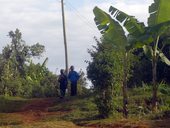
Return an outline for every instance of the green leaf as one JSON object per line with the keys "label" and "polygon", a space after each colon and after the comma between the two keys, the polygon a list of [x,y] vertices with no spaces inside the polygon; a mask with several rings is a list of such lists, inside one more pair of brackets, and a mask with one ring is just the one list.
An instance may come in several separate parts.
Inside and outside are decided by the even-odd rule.
{"label": "green leaf", "polygon": [[48,61],[48,57],[46,57],[46,58],[42,64],[41,66],[42,68],[45,67]]}
{"label": "green leaf", "polygon": [[147,29],[146,34],[154,35],[155,37],[160,36],[166,36],[164,35],[169,36],[170,36],[170,32],[169,34],[170,28],[170,21],[166,21],[168,22],[165,22],[158,24],[148,27],[147,27],[146,31]]}
{"label": "green leaf", "polygon": [[123,23],[123,25],[131,35],[139,35],[144,32],[145,28],[145,26],[143,22],[140,23],[134,16],[127,15],[127,14],[123,12],[112,6],[111,6],[109,10],[109,11],[113,17],[114,18],[120,22],[121,23]]}
{"label": "green leaf", "polygon": [[129,47],[134,48],[141,48],[145,45],[147,45],[153,42],[154,41],[153,37],[149,34],[144,33],[138,36],[134,36],[129,34],[128,37],[128,41]]}
{"label": "green leaf", "polygon": [[170,60],[162,53],[164,52],[159,51],[159,55],[162,61],[168,65],[170,66]]}
{"label": "green leaf", "polygon": [[111,18],[107,13],[97,7],[95,7],[93,11],[95,16],[95,19],[94,19],[97,26],[106,41],[113,44],[113,46],[119,49],[125,49],[125,44],[126,46],[127,42],[124,30],[123,29],[119,23]]}
{"label": "green leaf", "polygon": [[148,45],[154,42],[158,36],[162,39],[163,39],[163,42],[166,43],[170,40],[169,39],[168,37],[170,36],[169,30],[170,32],[170,21],[162,23],[149,27],[147,27],[146,26],[145,31],[144,33],[139,35],[140,36],[134,36],[129,34],[128,37],[128,41],[131,46],[131,47],[140,48],[144,46],[142,45]]}
{"label": "green leaf", "polygon": [[144,44],[143,49],[145,54],[148,58],[152,58],[153,54],[153,51],[151,46],[145,45]]}
{"label": "green leaf", "polygon": [[153,2],[149,8],[150,17],[148,19],[148,26],[151,26],[161,23],[168,21],[170,21],[170,1],[168,0],[154,0],[154,4]]}

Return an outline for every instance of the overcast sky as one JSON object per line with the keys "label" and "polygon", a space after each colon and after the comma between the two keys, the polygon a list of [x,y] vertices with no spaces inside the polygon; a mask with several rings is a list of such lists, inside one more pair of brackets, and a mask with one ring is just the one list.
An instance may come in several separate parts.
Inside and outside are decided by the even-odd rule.
{"label": "overcast sky", "polygon": [[[45,45],[46,51],[43,55],[43,59],[48,57],[49,59],[47,66],[53,72],[58,74],[60,68],[65,68],[64,49],[62,27],[61,11],[61,7],[60,0],[0,0],[0,50],[10,42],[9,38],[6,36],[8,32],[17,28],[22,32],[23,36],[23,40],[29,45],[34,44],[38,42],[41,44]],[[65,0],[64,3],[65,3],[66,27],[68,47],[69,61],[69,65],[74,65],[77,71],[81,69],[85,70],[87,66],[84,60],[90,60],[90,57],[86,50],[92,48],[91,46],[96,44],[93,38],[95,36],[99,37],[101,36],[94,23],[94,16],[92,11],[95,6],[97,6],[106,11],[108,11],[110,5],[114,6],[127,13],[131,15],[135,16],[141,21],[146,23],[148,16],[148,7],[154,0]]]}

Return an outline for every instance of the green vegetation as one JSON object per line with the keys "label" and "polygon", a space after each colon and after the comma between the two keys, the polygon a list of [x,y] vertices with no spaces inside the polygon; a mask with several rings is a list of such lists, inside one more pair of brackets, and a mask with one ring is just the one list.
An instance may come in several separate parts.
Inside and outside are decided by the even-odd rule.
{"label": "green vegetation", "polygon": [[113,73],[114,75],[113,69],[115,68],[114,64],[114,60],[112,57],[113,53],[111,49],[110,51],[104,48],[105,46],[105,45],[98,42],[98,47],[97,47],[93,50],[89,51],[90,55],[91,54],[93,61],[94,62],[89,62],[89,65],[87,69],[88,77],[90,79],[91,79],[94,86],[95,96],[95,102],[98,108],[100,114],[104,117],[108,117],[112,115],[114,114],[112,113],[114,108],[113,103],[113,88],[114,88],[112,84],[113,82]]}
{"label": "green vegetation", "polygon": [[78,97],[68,98],[64,99],[64,101],[61,101],[61,104],[57,104],[56,106],[49,108],[50,113],[51,112],[55,112],[60,111],[64,113],[63,115],[61,114],[59,118],[58,116],[58,120],[72,121],[73,122],[77,124],[82,122],[80,121],[91,120],[92,120],[96,118],[98,114],[96,107],[97,106],[93,103],[94,101],[94,99],[93,98],[88,96],[89,97],[84,97],[76,98]]}
{"label": "green vegetation", "polygon": [[[65,126],[76,127],[91,127],[89,126],[97,127],[102,126],[100,127],[119,126],[139,126],[146,125],[152,128],[152,127],[158,119],[165,120],[170,119],[170,96],[167,96],[166,92],[161,92],[162,89],[170,89],[167,85],[163,84],[165,85],[160,85],[159,89],[161,93],[158,94],[159,100],[159,111],[153,114],[151,110],[151,104],[150,97],[151,99],[152,86],[144,85],[144,87],[129,89],[129,103],[128,107],[129,113],[129,119],[124,120],[121,112],[122,101],[123,97],[121,96],[113,98],[115,107],[114,114],[112,117],[106,119],[100,118],[97,107],[94,102],[94,97],[93,95],[77,97],[67,97],[64,99],[55,99],[55,104],[50,107],[48,107],[48,111],[40,112],[42,113],[37,114],[37,111],[31,110],[27,112],[23,115],[22,112],[17,112],[26,105],[27,107],[34,100],[28,100],[20,98],[5,98],[1,96],[0,102],[5,102],[4,106],[7,110],[1,110],[4,108],[0,108],[1,112],[16,112],[14,113],[0,113],[0,127],[22,127],[20,128],[29,127],[39,127],[43,126],[54,127],[60,126],[62,128]],[[18,103],[14,107],[18,108],[12,110],[10,106],[13,103]],[[166,128],[168,124],[161,124]],[[30,123],[26,124],[28,120]]]}
{"label": "green vegetation", "polygon": [[46,65],[48,58],[46,58],[42,64],[33,62],[33,58],[40,58],[45,50],[44,46],[38,43],[31,46],[26,45],[25,41],[23,41],[21,32],[17,29],[14,32],[10,31],[8,35],[11,41],[8,45],[3,48],[0,57],[0,127],[24,128],[38,127],[47,127],[51,128],[56,127],[90,127],[142,127],[148,127],[152,128],[159,127],[169,127],[170,115],[170,60],[170,17],[169,12],[170,5],[168,0],[154,0],[154,2],[149,8],[150,17],[148,19],[148,26],[145,26],[144,23],[139,22],[136,18],[125,13],[112,6],[107,13],[97,7],[94,8],[95,22],[102,35],[101,40],[95,39],[98,44],[88,51],[91,57],[91,61],[87,61],[88,65],[87,70],[87,76],[91,81],[93,85],[90,89],[86,89],[87,83],[85,73],[82,71],[79,72],[80,76],[78,83],[78,96],[74,97],[69,97],[70,87],[68,85],[68,92],[65,98],[57,98],[59,94],[58,76],[49,71]]}
{"label": "green vegetation", "polygon": [[16,112],[21,110],[22,106],[30,102],[29,101],[29,100],[24,99],[19,97],[12,97],[0,96],[0,112],[10,113],[11,112]]}
{"label": "green vegetation", "polygon": [[[124,117],[126,117],[127,119],[128,113],[127,106],[128,102],[127,95],[127,86],[129,69],[128,66],[128,53],[133,50],[139,48],[143,48],[143,51],[147,57],[151,59],[152,65],[152,84],[153,82],[152,97],[151,101],[152,103],[152,111],[157,111],[158,99],[158,95],[157,72],[157,64],[159,60],[160,60],[170,66],[170,62],[168,58],[164,55],[163,50],[166,45],[169,44],[170,16],[166,12],[164,15],[162,10],[168,10],[170,5],[168,4],[167,6],[167,1],[160,0],[156,1],[156,0],[154,2],[149,8],[150,17],[148,19],[148,24],[147,28],[144,24],[145,23],[141,23],[133,16],[131,16],[123,12],[112,6],[109,9],[110,14],[107,13],[97,7],[95,7],[93,11],[95,16],[95,22],[105,41],[110,44],[112,49],[116,49],[115,52],[121,54],[121,52],[124,53],[120,57],[122,62],[122,66],[123,74],[120,78],[122,82],[123,107],[123,111]],[[109,108],[106,103],[104,107]],[[99,80],[101,83],[104,78]],[[129,65],[133,65],[132,61]],[[129,33],[125,34],[126,30]],[[98,91],[99,93],[102,89]],[[107,111],[107,109],[103,110]],[[114,55],[113,58],[115,58]],[[116,76],[111,76],[114,77]]]}
{"label": "green vegetation", "polygon": [[45,49],[46,48],[38,43],[34,45],[30,46],[26,45],[25,41],[22,40],[22,33],[17,29],[14,31],[16,32],[10,31],[8,35],[11,39],[11,43],[4,47],[1,54],[0,55],[0,95],[11,96],[33,97],[45,97],[56,96],[58,95],[56,90],[58,86],[57,85],[57,76],[53,74],[46,68],[46,64],[48,60],[48,58],[46,58],[42,64],[38,63],[39,64],[34,64],[32,60],[32,59],[36,57],[40,58]]}

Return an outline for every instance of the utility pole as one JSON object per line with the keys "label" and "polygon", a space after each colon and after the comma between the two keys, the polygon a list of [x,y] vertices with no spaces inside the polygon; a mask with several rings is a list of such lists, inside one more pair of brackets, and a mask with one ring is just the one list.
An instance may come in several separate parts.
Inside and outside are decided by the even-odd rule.
{"label": "utility pole", "polygon": [[65,20],[64,7],[64,0],[61,0],[62,16],[63,28],[64,45],[65,49],[65,63],[66,75],[68,75],[68,59],[67,46],[66,33]]}

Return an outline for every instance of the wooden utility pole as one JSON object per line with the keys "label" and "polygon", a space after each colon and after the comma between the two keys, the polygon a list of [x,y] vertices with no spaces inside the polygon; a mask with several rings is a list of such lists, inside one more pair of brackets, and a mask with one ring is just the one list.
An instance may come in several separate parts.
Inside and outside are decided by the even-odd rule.
{"label": "wooden utility pole", "polygon": [[64,45],[65,49],[65,63],[66,75],[68,75],[68,57],[67,46],[66,33],[65,20],[64,7],[64,0],[61,0],[62,16],[63,28]]}

